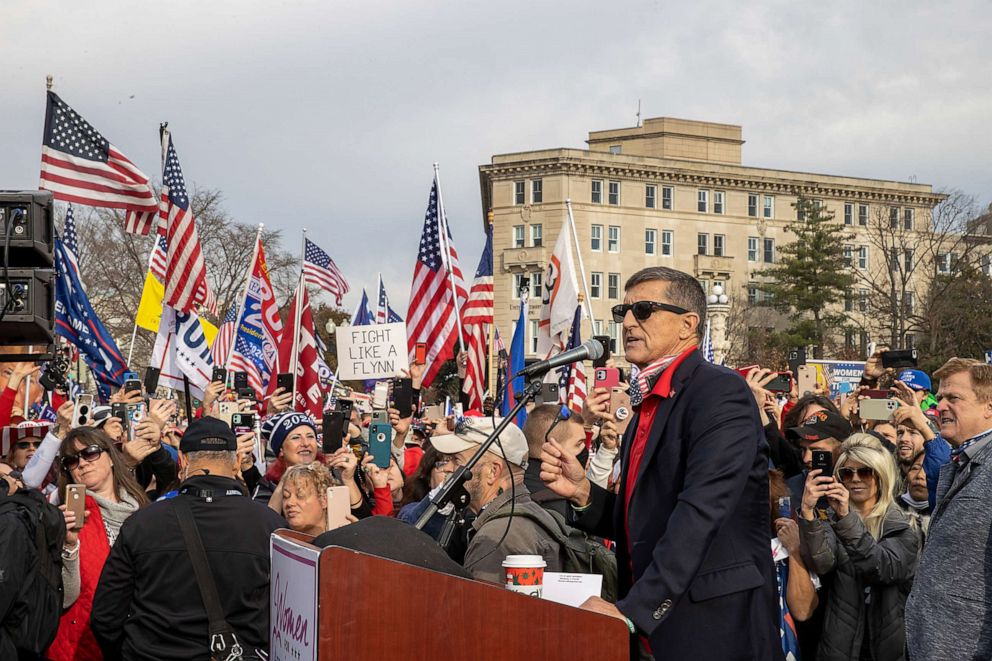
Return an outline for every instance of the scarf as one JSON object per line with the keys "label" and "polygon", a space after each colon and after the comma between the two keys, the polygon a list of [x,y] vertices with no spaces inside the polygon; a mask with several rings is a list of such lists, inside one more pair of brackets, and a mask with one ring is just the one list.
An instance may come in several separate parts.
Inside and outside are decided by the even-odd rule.
{"label": "scarf", "polygon": [[139,508],[137,501],[128,493],[122,489],[119,494],[119,502],[113,502],[87,490],[87,494],[95,500],[100,509],[109,545],[113,546],[124,520]]}
{"label": "scarf", "polygon": [[632,379],[629,392],[632,406],[639,406],[647,395],[654,387],[663,371],[679,357],[681,352],[677,354],[664,356],[651,363],[642,369],[638,371],[637,375]]}

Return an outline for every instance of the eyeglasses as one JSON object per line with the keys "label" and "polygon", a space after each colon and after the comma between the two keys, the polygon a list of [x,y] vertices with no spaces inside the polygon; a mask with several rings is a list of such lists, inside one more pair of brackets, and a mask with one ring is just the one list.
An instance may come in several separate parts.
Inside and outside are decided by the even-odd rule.
{"label": "eyeglasses", "polygon": [[452,460],[444,458],[446,459],[439,459],[434,462],[434,470],[443,470],[447,465],[455,463]]}
{"label": "eyeglasses", "polygon": [[79,464],[81,459],[90,462],[95,461],[103,453],[107,451],[106,449],[94,444],[88,446],[74,455],[66,455],[62,457],[61,462],[62,467],[67,471],[75,469]]}
{"label": "eyeglasses", "polygon": [[860,480],[865,481],[874,477],[874,470],[868,467],[862,467],[855,469],[847,467],[843,467],[837,470],[839,478],[843,483],[852,480],[855,475],[855,473]]}
{"label": "eyeglasses", "polygon": [[632,311],[635,319],[639,321],[647,320],[655,311],[662,310],[678,314],[687,314],[689,310],[669,304],[651,301],[638,301],[631,304],[621,304],[613,306],[611,310],[613,319],[617,323],[622,323],[628,311]]}
{"label": "eyeglasses", "polygon": [[37,440],[39,441],[18,441],[16,444],[16,448],[20,450],[26,450],[30,448],[38,449],[43,441]]}

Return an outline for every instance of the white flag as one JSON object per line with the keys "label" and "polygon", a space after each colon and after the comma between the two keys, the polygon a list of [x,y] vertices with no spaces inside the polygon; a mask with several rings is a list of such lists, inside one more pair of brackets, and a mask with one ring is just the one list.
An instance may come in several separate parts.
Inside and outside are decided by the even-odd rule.
{"label": "white flag", "polygon": [[567,342],[578,302],[578,290],[570,243],[568,221],[566,219],[547,266],[543,281],[542,304],[539,317],[537,351],[540,356],[545,357],[563,350]]}
{"label": "white flag", "polygon": [[198,317],[194,312],[184,313],[164,305],[150,366],[160,368],[159,385],[181,391],[184,389],[183,377],[184,373],[189,379],[191,394],[198,399],[203,399],[204,391],[210,381],[213,364],[209,347]]}

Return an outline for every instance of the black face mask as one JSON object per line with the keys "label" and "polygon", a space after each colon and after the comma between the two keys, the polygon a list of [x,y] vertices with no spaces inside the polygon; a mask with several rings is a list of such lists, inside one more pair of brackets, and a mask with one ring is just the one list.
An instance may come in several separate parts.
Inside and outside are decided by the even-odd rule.
{"label": "black face mask", "polygon": [[586,468],[589,458],[589,452],[588,448],[584,448],[581,452],[576,455],[576,459],[583,468],[584,469]]}

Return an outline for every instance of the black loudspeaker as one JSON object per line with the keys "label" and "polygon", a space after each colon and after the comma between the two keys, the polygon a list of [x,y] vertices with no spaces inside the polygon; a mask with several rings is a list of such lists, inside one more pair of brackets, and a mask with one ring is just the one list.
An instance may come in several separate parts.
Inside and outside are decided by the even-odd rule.
{"label": "black loudspeaker", "polygon": [[48,191],[0,191],[0,260],[5,248],[9,257],[8,267],[41,268],[51,268],[53,264],[54,240],[54,203],[52,193]]}
{"label": "black loudspeaker", "polygon": [[[7,280],[4,279],[4,270],[0,267],[0,310],[7,309],[0,320],[0,343],[7,345],[52,345],[54,341],[54,318],[55,290],[54,271],[50,269],[11,268],[6,271]],[[15,295],[11,304],[7,281]]]}

